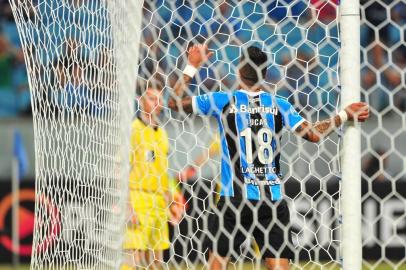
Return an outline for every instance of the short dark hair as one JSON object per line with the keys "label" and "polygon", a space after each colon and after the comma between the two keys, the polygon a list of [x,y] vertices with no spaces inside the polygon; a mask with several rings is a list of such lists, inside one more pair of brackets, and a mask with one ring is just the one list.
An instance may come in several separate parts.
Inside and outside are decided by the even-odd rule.
{"label": "short dark hair", "polygon": [[[259,48],[255,46],[249,46],[244,52],[243,50],[240,60],[241,65],[240,69],[240,75],[242,78],[251,82],[254,84],[258,82],[260,77],[258,72],[260,71],[264,79],[267,71],[267,66],[268,58],[266,53]],[[249,60],[246,60],[248,56]]]}

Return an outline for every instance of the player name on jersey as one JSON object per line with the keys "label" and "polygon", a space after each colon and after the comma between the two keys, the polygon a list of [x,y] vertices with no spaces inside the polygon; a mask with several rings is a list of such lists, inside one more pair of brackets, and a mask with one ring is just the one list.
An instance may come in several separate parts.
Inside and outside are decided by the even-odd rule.
{"label": "player name on jersey", "polygon": [[250,119],[249,120],[249,126],[264,126],[265,124],[265,120],[261,118],[260,119],[256,118],[252,118]]}
{"label": "player name on jersey", "polygon": [[272,167],[241,167],[241,172],[244,173],[249,173],[254,174],[260,176],[262,176],[266,174],[273,173],[277,173],[277,172],[276,168]]}

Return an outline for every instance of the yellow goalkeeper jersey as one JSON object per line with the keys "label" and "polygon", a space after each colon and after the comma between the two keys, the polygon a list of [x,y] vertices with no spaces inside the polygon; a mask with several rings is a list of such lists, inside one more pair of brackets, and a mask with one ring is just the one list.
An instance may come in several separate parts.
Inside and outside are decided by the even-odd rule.
{"label": "yellow goalkeeper jersey", "polygon": [[162,194],[169,189],[167,169],[168,171],[168,155],[169,145],[167,133],[164,129],[158,127],[156,128],[150,126],[144,123],[141,119],[137,118],[132,122],[131,147],[131,152],[130,159],[131,167],[129,184],[129,188],[133,190],[140,190],[158,194]]}

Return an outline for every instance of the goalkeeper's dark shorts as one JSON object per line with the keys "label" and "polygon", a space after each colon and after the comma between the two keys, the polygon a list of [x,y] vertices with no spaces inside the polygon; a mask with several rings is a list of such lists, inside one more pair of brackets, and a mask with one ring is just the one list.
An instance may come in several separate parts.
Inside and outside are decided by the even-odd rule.
{"label": "goalkeeper's dark shorts", "polygon": [[218,203],[215,213],[210,215],[209,220],[209,230],[205,242],[209,250],[223,257],[230,257],[235,260],[245,256],[251,252],[250,244],[254,238],[263,259],[268,258],[280,258],[293,259],[294,254],[293,250],[290,221],[290,215],[286,200],[283,200],[278,202],[264,201],[233,202],[229,199],[225,199],[221,197]]}

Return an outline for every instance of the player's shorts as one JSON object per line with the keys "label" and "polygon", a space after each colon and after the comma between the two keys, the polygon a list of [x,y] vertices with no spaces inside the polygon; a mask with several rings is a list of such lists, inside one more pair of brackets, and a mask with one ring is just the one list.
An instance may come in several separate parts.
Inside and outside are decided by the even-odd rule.
{"label": "player's shorts", "polygon": [[130,191],[130,203],[136,215],[137,224],[131,224],[131,222],[127,222],[126,234],[123,248],[127,249],[146,250],[150,249],[155,250],[164,250],[169,248],[170,246],[167,209],[165,200],[163,196],[142,191]]}
{"label": "player's shorts", "polygon": [[209,250],[223,257],[229,257],[236,259],[246,253],[247,247],[251,242],[252,238],[254,238],[259,248],[262,258],[280,258],[293,259],[292,241],[289,209],[285,200],[277,202],[266,201],[232,202],[221,197],[217,205],[217,211],[209,217],[209,234],[206,240],[206,244]]}

